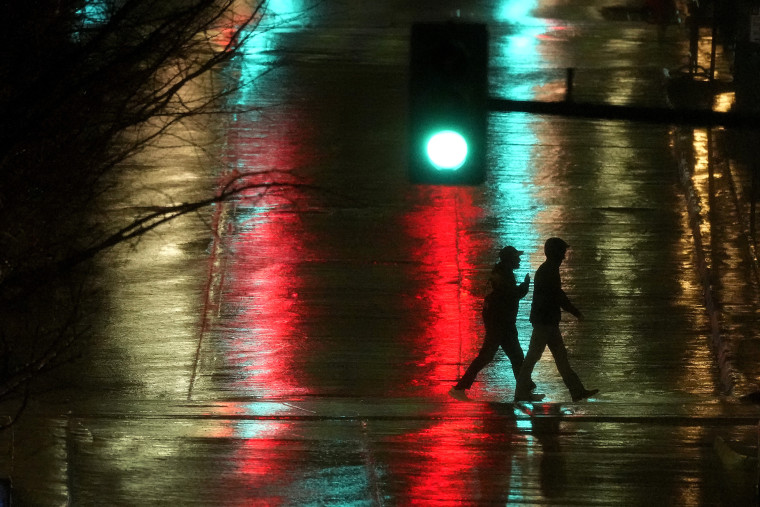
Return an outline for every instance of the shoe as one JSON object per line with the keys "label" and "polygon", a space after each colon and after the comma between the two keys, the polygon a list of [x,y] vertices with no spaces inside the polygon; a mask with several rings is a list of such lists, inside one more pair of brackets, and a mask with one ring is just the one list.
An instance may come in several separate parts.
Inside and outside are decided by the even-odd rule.
{"label": "shoe", "polygon": [[572,400],[575,402],[581,401],[588,398],[595,396],[599,391],[599,389],[595,389],[589,390],[584,389],[581,393],[572,396]]}
{"label": "shoe", "polygon": [[543,400],[546,394],[540,393],[532,393],[526,396],[515,396],[514,401],[517,402],[537,402]]}
{"label": "shoe", "polygon": [[471,400],[467,395],[465,389],[458,389],[455,387],[449,390],[449,395],[454,398],[460,401],[471,401]]}

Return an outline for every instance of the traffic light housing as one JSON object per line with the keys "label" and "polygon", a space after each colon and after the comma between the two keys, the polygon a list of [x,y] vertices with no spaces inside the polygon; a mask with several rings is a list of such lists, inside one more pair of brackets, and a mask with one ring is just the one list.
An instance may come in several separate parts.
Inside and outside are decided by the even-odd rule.
{"label": "traffic light housing", "polygon": [[411,182],[418,183],[461,185],[474,185],[484,182],[486,173],[488,34],[485,24],[449,22],[445,23],[417,23],[412,26],[410,52],[409,123],[409,165]]}

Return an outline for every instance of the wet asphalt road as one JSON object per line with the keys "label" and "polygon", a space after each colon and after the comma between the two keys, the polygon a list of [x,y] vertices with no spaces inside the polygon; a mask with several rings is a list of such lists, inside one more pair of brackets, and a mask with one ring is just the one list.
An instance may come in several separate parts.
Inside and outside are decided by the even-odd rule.
{"label": "wet asphalt road", "polygon": [[[177,201],[199,198],[243,172],[255,180],[294,183],[288,187],[248,193],[198,216],[181,218],[135,246],[116,251],[102,260],[102,289],[93,305],[94,339],[82,359],[33,400],[16,428],[0,435],[4,475],[12,478],[16,501],[22,505],[406,505],[411,504],[738,505],[752,502],[758,463],[745,455],[756,453],[758,408],[721,395],[721,373],[710,345],[711,322],[703,304],[699,270],[670,127],[499,113],[489,119],[489,180],[480,187],[446,188],[409,185],[405,173],[406,56],[410,21],[446,18],[457,10],[441,2],[371,4],[338,1],[314,5],[272,1],[268,28],[252,39],[245,55],[220,72],[219,81],[245,84],[229,104],[255,110],[184,125],[183,135],[195,148],[169,140],[122,170],[119,185],[103,204],[125,216],[168,195]],[[605,19],[609,2],[475,2],[459,16],[488,21],[491,37],[491,94],[519,100],[559,100],[564,96],[565,68],[576,67],[576,101],[665,106],[662,68],[678,68],[688,50],[684,27],[671,26],[660,41],[655,27],[639,20]],[[547,354],[534,375],[549,404],[518,408],[511,403],[515,383],[504,355],[480,374],[467,404],[446,394],[476,354],[484,336],[478,313],[498,248],[509,243],[526,252],[517,279],[541,265],[543,240],[550,236],[562,236],[573,246],[562,272],[566,292],[588,317],[584,323],[566,319],[562,326],[571,361],[587,386],[602,389],[595,400],[573,404]],[[531,291],[521,305],[517,329],[527,350]],[[751,306],[752,291],[733,291],[723,290],[739,303]],[[724,440],[742,454],[725,453]],[[275,69],[248,83],[270,65]]]}

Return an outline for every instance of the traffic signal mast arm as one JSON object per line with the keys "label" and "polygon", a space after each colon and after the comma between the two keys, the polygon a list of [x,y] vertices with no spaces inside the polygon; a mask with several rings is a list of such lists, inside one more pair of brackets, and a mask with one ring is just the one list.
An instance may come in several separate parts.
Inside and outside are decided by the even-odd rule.
{"label": "traffic signal mast arm", "polygon": [[521,101],[490,97],[488,101],[488,110],[498,112],[522,112],[546,115],[553,115],[582,118],[622,120],[661,124],[704,126],[717,126],[747,128],[760,128],[760,116],[749,114],[733,112],[720,112],[708,110],[674,109],[651,107],[579,103],[569,101],[559,102]]}

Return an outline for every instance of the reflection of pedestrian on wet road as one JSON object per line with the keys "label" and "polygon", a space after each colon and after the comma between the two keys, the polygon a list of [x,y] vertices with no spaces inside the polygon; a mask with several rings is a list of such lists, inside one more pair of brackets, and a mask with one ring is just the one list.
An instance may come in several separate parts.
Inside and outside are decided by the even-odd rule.
{"label": "reflection of pedestrian on wet road", "polygon": [[567,477],[565,457],[560,445],[560,423],[563,415],[557,406],[550,406],[551,408],[537,417],[531,417],[531,424],[532,434],[539,440],[541,448],[540,475],[541,490],[545,498],[560,498],[564,493],[567,486]]}
{"label": "reflection of pedestrian on wet road", "polygon": [[[530,278],[527,274],[524,281],[518,285],[513,270],[520,267],[520,256],[523,252],[507,245],[499,253],[500,261],[494,266],[490,279],[492,290],[485,298],[482,313],[485,326],[485,335],[484,342],[478,355],[473,361],[455,387],[449,391],[452,396],[459,399],[466,399],[465,391],[471,387],[478,373],[493,360],[500,346],[510,360],[515,378],[517,378],[524,360],[524,353],[519,344],[516,323],[519,301],[528,293]],[[528,379],[528,385],[536,386]]]}
{"label": "reflection of pedestrian on wet road", "polygon": [[548,344],[558,370],[574,401],[580,401],[597,393],[598,389],[586,390],[580,379],[570,365],[567,352],[559,327],[563,308],[582,321],[583,315],[570,301],[561,287],[559,268],[565,257],[569,245],[560,238],[549,238],[545,243],[544,249],[547,260],[536,271],[534,282],[534,291],[530,317],[533,328],[528,351],[517,381],[515,393],[515,401],[534,401],[539,395],[531,395],[532,382],[531,378],[534,367]]}

